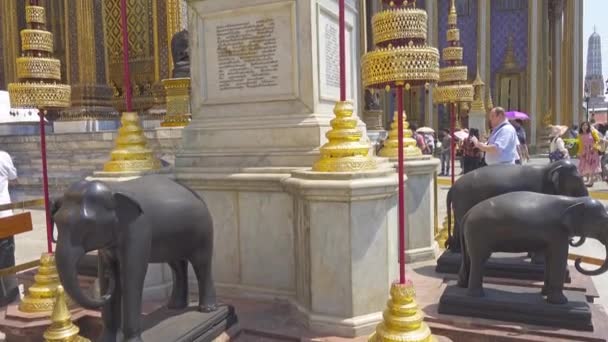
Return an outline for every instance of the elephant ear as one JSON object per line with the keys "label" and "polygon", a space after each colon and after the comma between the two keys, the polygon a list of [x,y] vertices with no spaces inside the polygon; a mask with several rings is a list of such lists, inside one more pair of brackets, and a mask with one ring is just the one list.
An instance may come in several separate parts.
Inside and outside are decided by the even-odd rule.
{"label": "elephant ear", "polygon": [[561,217],[561,221],[567,230],[570,236],[575,236],[579,235],[576,227],[583,221],[585,213],[586,206],[584,202],[579,202],[568,207],[564,212]]}
{"label": "elephant ear", "polygon": [[138,202],[128,195],[120,192],[116,192],[113,196],[116,204],[116,215],[120,223],[129,224],[137,219],[143,212]]}

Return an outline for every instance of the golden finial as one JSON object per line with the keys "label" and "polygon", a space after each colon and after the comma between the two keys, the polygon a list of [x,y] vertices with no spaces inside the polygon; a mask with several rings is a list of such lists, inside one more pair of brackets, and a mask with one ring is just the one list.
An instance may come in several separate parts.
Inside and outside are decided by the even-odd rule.
{"label": "golden finial", "polygon": [[44,333],[43,336],[46,342],[90,342],[90,340],[79,336],[79,328],[71,320],[71,316],[67,305],[63,287],[61,285],[57,287],[54,306],[51,316],[51,324]]}
{"label": "golden finial", "polygon": [[457,12],[455,4],[455,0],[451,0],[450,8],[448,16],[448,25],[457,25]]}
{"label": "golden finial", "polygon": [[422,312],[418,307],[415,301],[415,290],[410,281],[405,284],[393,284],[390,291],[391,297],[387,304],[387,308],[383,313],[383,321],[377,326],[376,330],[368,339],[369,342],[392,342],[396,341],[419,342],[435,342],[436,340],[427,324],[423,320],[424,317]]}
{"label": "golden finial", "polygon": [[471,106],[471,111],[479,113],[485,113],[484,94],[485,88],[485,84],[482,80],[480,76],[479,68],[477,68],[477,74],[475,79],[473,83],[475,93],[474,95],[474,99]]}
{"label": "golden finial", "polygon": [[489,87],[488,89],[486,103],[487,107],[487,111],[491,111],[494,107],[493,100],[492,101],[491,91]]}

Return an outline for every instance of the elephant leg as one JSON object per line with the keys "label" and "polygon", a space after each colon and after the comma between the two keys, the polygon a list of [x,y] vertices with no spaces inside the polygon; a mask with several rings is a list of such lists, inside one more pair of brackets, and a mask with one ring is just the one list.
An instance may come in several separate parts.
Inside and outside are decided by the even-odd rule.
{"label": "elephant leg", "polygon": [[212,277],[212,249],[206,246],[196,251],[192,256],[190,261],[193,266],[198,281],[199,293],[199,309],[203,312],[208,312],[215,311],[217,306],[215,289]]}
{"label": "elephant leg", "polygon": [[168,306],[169,309],[177,309],[175,310],[185,309],[188,305],[188,279],[187,270],[188,264],[186,260],[181,260],[175,261],[169,263],[173,273],[173,281],[172,294]]}
{"label": "elephant leg", "polygon": [[459,277],[457,285],[463,288],[467,288],[469,284],[470,266],[470,257],[466,250],[466,244],[462,241],[462,237],[460,238],[461,244],[461,263],[459,271]]}
{"label": "elephant leg", "polygon": [[550,250],[550,258],[547,258],[547,265],[550,264],[550,271],[548,278],[549,283],[548,285],[547,302],[554,304],[564,304],[569,302],[563,293],[567,263],[568,251],[569,246],[568,243],[555,243],[554,246],[551,246],[547,249]]}
{"label": "elephant leg", "polygon": [[123,299],[122,303],[123,315],[123,322],[122,329],[125,342],[142,342],[141,335],[141,325],[142,295],[145,276],[147,272],[147,263],[141,263],[149,259],[141,255],[149,255],[147,249],[144,251],[139,248],[131,248],[130,254],[121,256],[121,267],[122,275],[121,280],[123,291]]}
{"label": "elephant leg", "polygon": [[545,255],[544,257],[545,252],[541,250],[542,251],[536,251],[532,253],[531,254],[531,263],[533,264],[542,265],[545,261]]}
{"label": "elephant leg", "polygon": [[481,250],[476,251],[472,249],[476,248],[468,248],[469,255],[470,261],[470,269],[469,276],[468,289],[467,293],[471,296],[476,297],[484,297],[483,284],[483,274],[486,260],[490,257],[492,251],[483,250],[482,251],[480,247],[474,246]]}
{"label": "elephant leg", "polygon": [[543,254],[544,254],[545,261],[544,266],[545,264],[544,271],[544,283],[542,288],[541,293],[543,296],[547,296],[549,294],[550,290],[550,275],[552,271],[550,262],[552,253],[551,254],[551,250],[547,249]]}
{"label": "elephant leg", "polygon": [[118,269],[118,262],[111,260],[100,251],[98,262],[98,279],[99,281],[100,293],[107,293],[109,282],[107,272],[114,272],[114,279],[117,285],[109,302],[103,306],[101,312],[103,324],[103,330],[100,338],[99,339],[100,342],[117,342],[121,321],[121,299],[120,273]]}

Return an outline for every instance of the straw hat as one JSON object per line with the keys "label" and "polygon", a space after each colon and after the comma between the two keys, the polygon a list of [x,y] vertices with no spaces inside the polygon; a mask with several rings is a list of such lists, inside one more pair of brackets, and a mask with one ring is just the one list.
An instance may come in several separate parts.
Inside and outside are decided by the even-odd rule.
{"label": "straw hat", "polygon": [[550,135],[551,137],[555,137],[562,136],[568,129],[568,127],[564,125],[552,125],[551,127],[551,131]]}

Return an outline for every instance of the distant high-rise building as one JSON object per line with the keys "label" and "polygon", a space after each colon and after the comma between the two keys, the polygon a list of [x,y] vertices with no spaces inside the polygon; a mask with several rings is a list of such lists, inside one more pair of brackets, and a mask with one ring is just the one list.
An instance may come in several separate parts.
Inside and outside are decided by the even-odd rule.
{"label": "distant high-rise building", "polygon": [[601,36],[594,30],[594,31],[589,38],[588,42],[587,61],[585,83],[586,88],[589,92],[590,99],[589,102],[589,107],[597,107],[598,105],[605,106],[604,85],[604,81],[602,71],[601,40]]}

